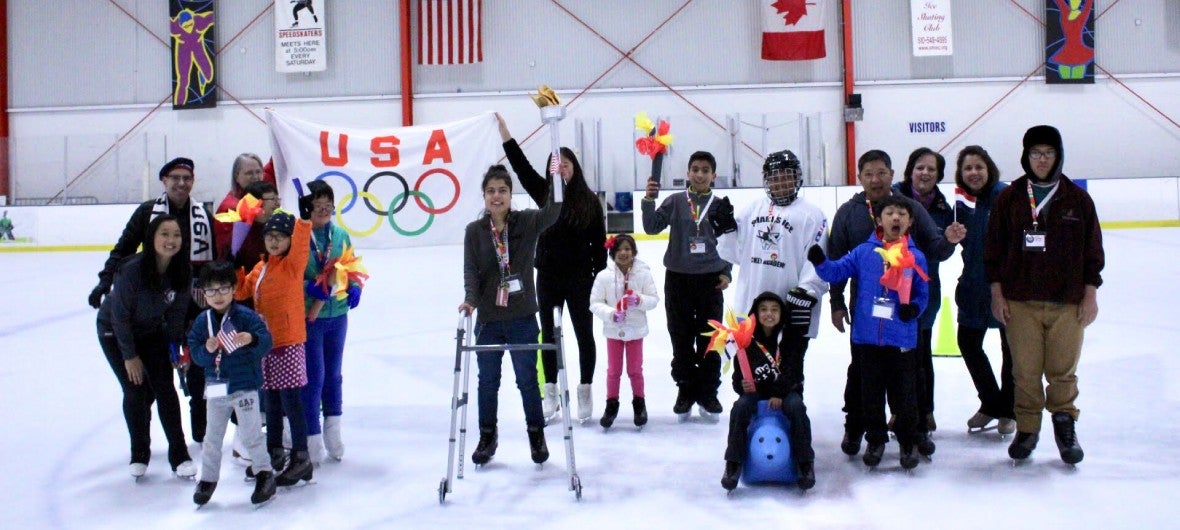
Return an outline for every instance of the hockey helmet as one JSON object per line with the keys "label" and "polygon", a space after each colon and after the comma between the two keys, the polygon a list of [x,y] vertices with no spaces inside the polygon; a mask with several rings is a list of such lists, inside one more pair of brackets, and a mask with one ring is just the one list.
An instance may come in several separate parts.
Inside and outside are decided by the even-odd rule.
{"label": "hockey helmet", "polygon": [[763,169],[763,176],[767,194],[776,205],[783,206],[791,204],[797,197],[798,191],[802,184],[801,164],[796,155],[789,150],[782,150],[768,155],[764,162]]}

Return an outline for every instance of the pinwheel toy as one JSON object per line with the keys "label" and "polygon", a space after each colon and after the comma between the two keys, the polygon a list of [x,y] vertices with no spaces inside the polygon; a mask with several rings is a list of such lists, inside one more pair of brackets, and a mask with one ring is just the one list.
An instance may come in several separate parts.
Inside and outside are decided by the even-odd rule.
{"label": "pinwheel toy", "polygon": [[670,124],[664,120],[659,121],[658,126],[652,122],[645,112],[641,112],[635,116],[635,127],[645,135],[636,140],[636,147],[638,151],[654,160],[658,155],[665,153],[672,142],[674,136],[670,134]]}
{"label": "pinwheel toy", "polygon": [[913,273],[915,270],[922,279],[928,281],[929,277],[916,263],[913,253],[908,250],[909,237],[906,236],[891,244],[886,244],[885,248],[874,249],[889,266],[880,279],[881,285],[898,293],[900,303],[905,304],[910,303]]}
{"label": "pinwheel toy", "polygon": [[756,324],[755,319],[736,315],[732,309],[727,309],[724,323],[710,319],[708,323],[714,330],[701,334],[710,338],[709,346],[707,351],[715,351],[726,356],[725,371],[727,371],[732,358],[727,347],[732,341],[736,349],[735,354],[740,369],[744,378],[750,381],[755,381],[746,354],[746,349],[751,343]]}
{"label": "pinwheel toy", "polygon": [[335,297],[340,300],[347,298],[347,290],[351,282],[355,283],[362,287],[369,277],[360,257],[355,256],[353,247],[346,245],[340,257],[329,260],[316,278],[315,285],[320,286],[326,293]]}

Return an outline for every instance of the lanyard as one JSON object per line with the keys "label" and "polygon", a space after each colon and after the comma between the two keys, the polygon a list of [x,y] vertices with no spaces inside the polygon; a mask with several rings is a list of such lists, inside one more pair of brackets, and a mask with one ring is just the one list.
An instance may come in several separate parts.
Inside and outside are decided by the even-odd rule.
{"label": "lanyard", "polygon": [[322,270],[326,264],[332,248],[331,237],[331,226],[330,223],[325,226],[325,236],[326,242],[324,250],[322,252],[320,249],[314,233],[312,234],[311,241],[312,248],[315,254],[315,258],[319,266]]}
{"label": "lanyard", "polygon": [[780,367],[780,357],[778,348],[776,347],[775,354],[772,356],[768,350],[760,343],[756,341],[754,342],[762,352],[766,358],[772,365],[777,371]]}
{"label": "lanyard", "polygon": [[867,207],[868,213],[874,227],[877,225],[871,202],[866,196],[865,202]]}
{"label": "lanyard", "polygon": [[[215,337],[212,325],[213,313],[212,309],[206,310],[208,335],[210,337]],[[215,375],[214,379],[220,379],[220,375],[219,370],[221,358],[221,348],[219,347],[215,357]],[[219,331],[223,325],[227,317],[228,318],[229,309],[227,307],[227,310],[219,322]]]}
{"label": "lanyard", "polygon": [[700,224],[704,217],[703,213],[707,214],[709,208],[715,197],[710,193],[709,198],[704,207],[703,210],[695,205],[690,192],[686,190],[685,193],[686,199],[688,203],[692,219],[696,228],[697,235],[699,236],[700,232]]}
{"label": "lanyard", "polygon": [[254,287],[253,300],[256,308],[261,308],[260,299],[260,287],[267,270],[269,263],[268,261],[263,261],[263,265]]}
{"label": "lanyard", "polygon": [[495,225],[493,220],[489,219],[494,247],[497,253],[497,260],[503,278],[510,275],[510,266],[509,237],[507,223],[506,221],[503,232],[503,240],[495,229]]}
{"label": "lanyard", "polygon": [[1031,180],[1027,180],[1026,185],[1032,218],[1034,232],[1038,229],[1038,223],[1037,219],[1042,210],[1053,196],[1059,187],[1060,181],[1054,184],[1050,189],[1047,195],[1041,200],[1039,206],[1035,200]]}

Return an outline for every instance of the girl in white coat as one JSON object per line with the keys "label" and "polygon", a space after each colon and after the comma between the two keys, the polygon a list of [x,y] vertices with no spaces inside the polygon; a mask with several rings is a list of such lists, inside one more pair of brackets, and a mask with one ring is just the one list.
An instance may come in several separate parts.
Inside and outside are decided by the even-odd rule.
{"label": "girl in white coat", "polygon": [[607,239],[605,244],[613,263],[597,274],[590,295],[590,310],[604,322],[603,330],[607,341],[608,364],[607,369],[607,405],[600,423],[605,429],[611,427],[619,411],[619,391],[625,353],[627,371],[633,394],[634,422],[637,427],[647,423],[642,366],[643,337],[648,333],[646,312],[656,307],[659,302],[658,292],[649,268],[645,263],[637,259],[637,244],[631,235],[622,234]]}

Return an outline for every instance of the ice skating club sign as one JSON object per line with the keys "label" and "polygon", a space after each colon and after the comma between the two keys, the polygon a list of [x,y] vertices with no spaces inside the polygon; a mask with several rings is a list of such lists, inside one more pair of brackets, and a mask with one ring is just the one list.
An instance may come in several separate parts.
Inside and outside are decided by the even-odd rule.
{"label": "ice skating club sign", "polygon": [[354,244],[361,248],[385,248],[459,243],[466,224],[478,216],[482,206],[479,182],[489,165],[495,163],[500,144],[497,124],[492,113],[449,123],[386,129],[360,129],[319,124],[295,119],[268,109],[267,114],[275,168],[283,204],[292,209],[297,202],[298,190],[313,180],[323,180],[332,186],[337,204],[333,221],[351,235]]}

